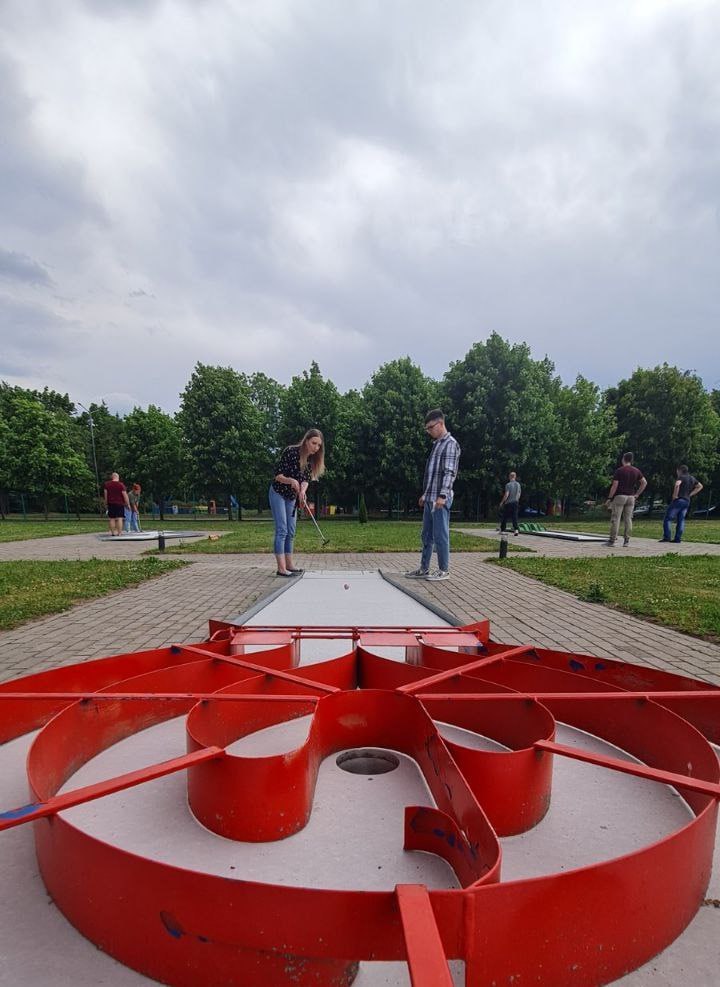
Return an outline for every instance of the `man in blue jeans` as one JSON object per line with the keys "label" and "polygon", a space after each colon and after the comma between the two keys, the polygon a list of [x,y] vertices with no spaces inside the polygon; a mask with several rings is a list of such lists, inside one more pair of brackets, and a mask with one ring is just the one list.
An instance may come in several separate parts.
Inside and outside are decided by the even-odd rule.
{"label": "man in blue jeans", "polygon": [[[445,426],[445,417],[441,409],[434,409],[426,414],[424,428],[434,441],[425,469],[422,495],[417,503],[423,508],[422,549],[420,568],[405,574],[410,578],[421,578],[433,581],[449,579],[449,519],[453,496],[453,484],[459,468],[460,446]],[[437,554],[438,568],[430,571],[433,546]]]}
{"label": "man in blue jeans", "polygon": [[690,475],[687,465],[677,467],[676,474],[677,478],[675,482],[671,501],[667,508],[663,523],[663,536],[660,542],[671,542],[671,523],[675,519],[676,525],[674,542],[680,544],[684,530],[685,518],[690,505],[690,499],[702,490],[703,486],[694,476]]}

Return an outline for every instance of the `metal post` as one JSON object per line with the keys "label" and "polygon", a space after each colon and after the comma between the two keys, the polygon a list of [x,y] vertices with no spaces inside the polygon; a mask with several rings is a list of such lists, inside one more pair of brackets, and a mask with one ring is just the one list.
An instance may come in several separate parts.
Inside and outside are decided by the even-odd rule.
{"label": "metal post", "polygon": [[502,559],[506,558],[508,549],[508,537],[506,532],[502,532],[500,537],[499,558]]}
{"label": "metal post", "polygon": [[164,531],[158,531],[158,550],[164,553],[166,544],[165,539],[165,535]]}

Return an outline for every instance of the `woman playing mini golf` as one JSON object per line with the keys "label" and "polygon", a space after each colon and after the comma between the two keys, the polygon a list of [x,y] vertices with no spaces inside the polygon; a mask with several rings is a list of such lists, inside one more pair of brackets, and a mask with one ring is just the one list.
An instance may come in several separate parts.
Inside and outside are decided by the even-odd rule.
{"label": "woman playing mini golf", "polygon": [[292,556],[296,524],[298,503],[305,505],[307,487],[310,480],[317,480],[324,472],[324,437],[319,429],[309,429],[298,444],[287,446],[281,455],[269,491],[269,502],[275,526],[274,551],[277,563],[277,576],[289,578],[297,571],[294,567]]}

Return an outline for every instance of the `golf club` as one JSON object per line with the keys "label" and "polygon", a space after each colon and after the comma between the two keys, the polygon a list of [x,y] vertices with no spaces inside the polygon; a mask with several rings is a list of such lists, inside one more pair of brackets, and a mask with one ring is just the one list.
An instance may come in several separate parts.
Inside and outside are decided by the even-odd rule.
{"label": "golf club", "polygon": [[307,501],[303,501],[301,505],[305,510],[311,519],[316,528],[321,540],[323,546],[329,543],[330,540],[324,536],[316,520],[313,512],[308,508]]}

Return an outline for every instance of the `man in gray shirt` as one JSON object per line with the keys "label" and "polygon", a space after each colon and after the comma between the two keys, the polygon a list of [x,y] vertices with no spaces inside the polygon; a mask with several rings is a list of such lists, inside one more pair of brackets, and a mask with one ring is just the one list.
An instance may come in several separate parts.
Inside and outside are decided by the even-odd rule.
{"label": "man in gray shirt", "polygon": [[519,533],[518,526],[518,518],[519,502],[521,494],[521,484],[517,481],[515,472],[509,472],[509,481],[505,486],[505,490],[499,506],[501,510],[501,531],[505,532],[507,520],[512,518],[513,532],[516,537]]}

